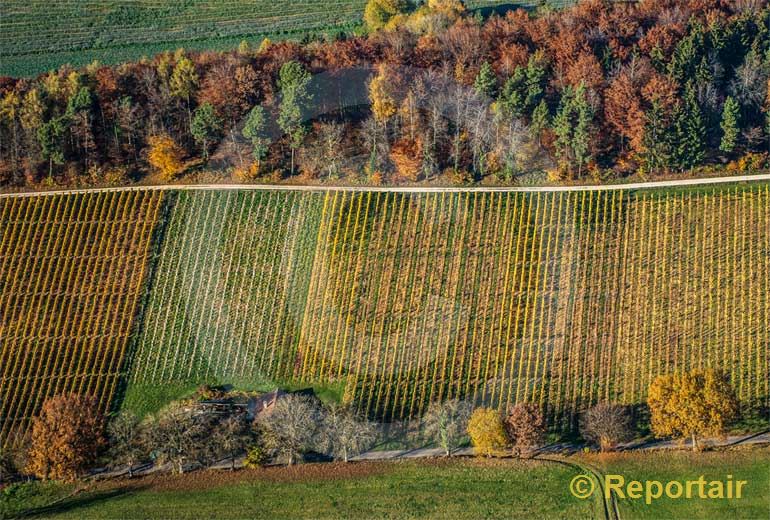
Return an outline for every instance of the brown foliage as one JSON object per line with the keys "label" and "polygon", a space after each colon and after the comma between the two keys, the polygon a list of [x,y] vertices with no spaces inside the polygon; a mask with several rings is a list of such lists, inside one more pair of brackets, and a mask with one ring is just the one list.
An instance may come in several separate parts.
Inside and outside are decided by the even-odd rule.
{"label": "brown foliage", "polygon": [[93,463],[104,444],[103,432],[103,418],[97,410],[99,405],[93,397],[72,394],[57,396],[46,400],[38,417],[33,419],[31,440],[28,455],[27,471],[43,479],[74,480]]}
{"label": "brown foliage", "polygon": [[632,418],[628,407],[619,404],[599,403],[586,411],[582,419],[581,428],[581,434],[587,440],[597,443],[602,452],[612,451],[618,443],[630,440],[634,434]]}
{"label": "brown foliage", "polygon": [[418,137],[414,139],[403,139],[394,144],[391,150],[390,158],[396,168],[397,177],[405,181],[412,182],[416,182],[420,174],[422,155],[422,140]]}
{"label": "brown foliage", "polygon": [[526,455],[543,442],[546,431],[546,422],[541,410],[537,405],[525,403],[521,403],[512,407],[509,411],[504,423],[505,429],[513,447],[514,454],[521,457]]}

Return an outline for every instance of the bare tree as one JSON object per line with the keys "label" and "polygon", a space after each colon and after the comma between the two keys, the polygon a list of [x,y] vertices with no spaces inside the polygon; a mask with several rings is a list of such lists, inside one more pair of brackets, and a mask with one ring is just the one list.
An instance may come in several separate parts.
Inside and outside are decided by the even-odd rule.
{"label": "bare tree", "polygon": [[472,413],[472,407],[470,403],[455,399],[442,402],[435,402],[431,404],[423,418],[423,434],[433,441],[444,450],[445,456],[451,456],[451,452],[459,447],[465,438],[469,420]]}
{"label": "bare tree", "polygon": [[122,412],[110,421],[107,427],[107,435],[109,447],[108,455],[110,459],[110,466],[127,465],[130,479],[134,476],[134,467],[148,454],[138,419],[132,412]]}
{"label": "bare tree", "polygon": [[170,405],[147,423],[147,437],[149,445],[156,454],[160,463],[171,463],[175,472],[183,474],[185,465],[191,461],[204,463],[211,458],[212,446],[210,435],[212,423],[211,417],[201,411],[193,404],[181,402]]}
{"label": "bare tree", "polygon": [[321,435],[323,449],[328,452],[336,459],[348,462],[350,457],[357,455],[370,448],[376,438],[377,433],[375,425],[371,422],[358,417],[351,409],[333,405],[327,412],[324,418]]}
{"label": "bare tree", "polygon": [[247,449],[251,443],[252,439],[249,429],[248,424],[242,415],[231,415],[222,420],[216,427],[213,433],[213,437],[212,442],[218,451],[226,455],[231,461],[231,470],[235,470],[235,463],[236,457]]}
{"label": "bare tree", "polygon": [[323,410],[316,399],[305,396],[290,394],[279,399],[271,410],[259,418],[258,426],[261,430],[265,447],[279,458],[285,458],[288,465],[292,465],[305,453],[316,447],[319,431],[324,415]]}
{"label": "bare tree", "polygon": [[586,440],[597,443],[602,451],[612,451],[618,443],[630,440],[634,435],[633,421],[628,407],[621,405],[604,402],[598,404],[586,411],[582,418],[581,425],[581,434]]}

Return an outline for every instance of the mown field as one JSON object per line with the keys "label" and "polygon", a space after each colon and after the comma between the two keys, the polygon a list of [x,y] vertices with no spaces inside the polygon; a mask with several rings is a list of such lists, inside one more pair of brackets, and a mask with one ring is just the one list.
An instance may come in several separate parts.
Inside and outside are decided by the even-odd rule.
{"label": "mown field", "polygon": [[[276,518],[489,518],[603,518],[603,508],[598,495],[582,501],[569,493],[570,480],[580,473],[577,469],[552,462],[538,461],[456,459],[311,465],[284,468],[278,467],[236,472],[208,471],[179,476],[160,476],[100,483],[73,497],[65,498],[48,509],[45,505],[67,494],[71,488],[55,484],[32,484],[10,496],[6,506],[11,516],[25,510],[40,518],[118,518],[127,516],[146,518]],[[637,453],[619,454],[602,457],[572,457],[570,462],[598,467],[604,474],[622,475],[627,481],[636,480],[680,481],[695,480],[702,474],[707,481],[728,478],[748,481],[742,499],[679,499],[661,498],[648,505],[643,500],[623,499],[618,501],[620,517],[628,519],[692,518],[709,519],[739,518],[752,519],[767,518],[770,510],[766,492],[770,483],[770,452],[765,448],[742,452],[641,454]]]}
{"label": "mown field", "polygon": [[3,239],[0,297],[2,325],[0,397],[7,430],[33,415],[44,396],[67,387],[99,392],[105,407],[117,388],[112,404],[145,413],[205,382],[260,389],[276,385],[318,386],[377,418],[389,420],[418,416],[431,401],[455,397],[502,408],[522,400],[542,404],[556,429],[570,429],[579,411],[603,398],[630,404],[643,403],[649,383],[658,374],[710,365],[728,370],[746,412],[768,404],[770,314],[770,185],[757,184],[680,190],[540,193],[467,191],[454,193],[193,191],[114,194],[2,200],[0,227]]}
{"label": "mown field", "polygon": [[[221,50],[235,48],[244,39],[257,47],[263,38],[299,38],[308,33],[318,34],[352,29],[361,23],[366,0],[291,0],[278,2],[271,0],[189,0],[172,2],[165,0],[114,0],[100,1],[60,0],[53,2],[38,0],[6,0],[0,4],[0,75],[24,76],[42,73],[68,63],[79,67],[98,59],[101,63],[115,63],[137,59],[177,48]],[[491,8],[514,3],[528,8],[538,2],[506,2],[502,0],[473,0],[466,3],[471,8]]]}

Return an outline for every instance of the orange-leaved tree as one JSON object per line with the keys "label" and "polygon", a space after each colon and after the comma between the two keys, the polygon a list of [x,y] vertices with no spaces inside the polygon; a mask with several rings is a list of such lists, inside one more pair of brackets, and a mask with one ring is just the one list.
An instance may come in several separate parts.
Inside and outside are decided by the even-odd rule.
{"label": "orange-leaved tree", "polygon": [[468,425],[468,432],[477,454],[489,456],[500,452],[504,449],[508,442],[506,434],[500,413],[496,409],[482,407],[475,410],[471,416]]}
{"label": "orange-leaved tree", "polygon": [[98,411],[98,403],[93,397],[75,394],[55,396],[46,400],[38,417],[33,419],[31,440],[28,456],[27,471],[43,479],[74,480],[95,461],[97,456],[104,445],[103,429],[104,419]]}
{"label": "orange-leaved tree", "polygon": [[149,144],[148,161],[151,166],[156,169],[164,181],[172,180],[176,176],[184,170],[184,150],[169,136],[165,134],[149,137]]}
{"label": "orange-leaved tree", "polygon": [[699,449],[698,438],[707,435],[722,435],[726,426],[736,417],[738,410],[737,400],[726,373],[713,369],[708,369],[658,376],[651,385],[648,394],[648,403],[651,414],[651,427],[656,436],[671,436],[683,438],[691,438],[694,452]]}

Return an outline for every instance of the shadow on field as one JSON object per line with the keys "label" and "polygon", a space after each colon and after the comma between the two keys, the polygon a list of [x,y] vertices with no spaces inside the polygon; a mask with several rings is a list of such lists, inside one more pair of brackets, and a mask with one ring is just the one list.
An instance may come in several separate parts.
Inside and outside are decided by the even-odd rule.
{"label": "shadow on field", "polygon": [[46,515],[60,514],[70,512],[85,507],[130,494],[137,491],[142,491],[143,487],[124,487],[122,488],[101,491],[87,492],[87,491],[67,497],[50,505],[46,506],[29,509],[20,514],[17,518],[31,518]]}

